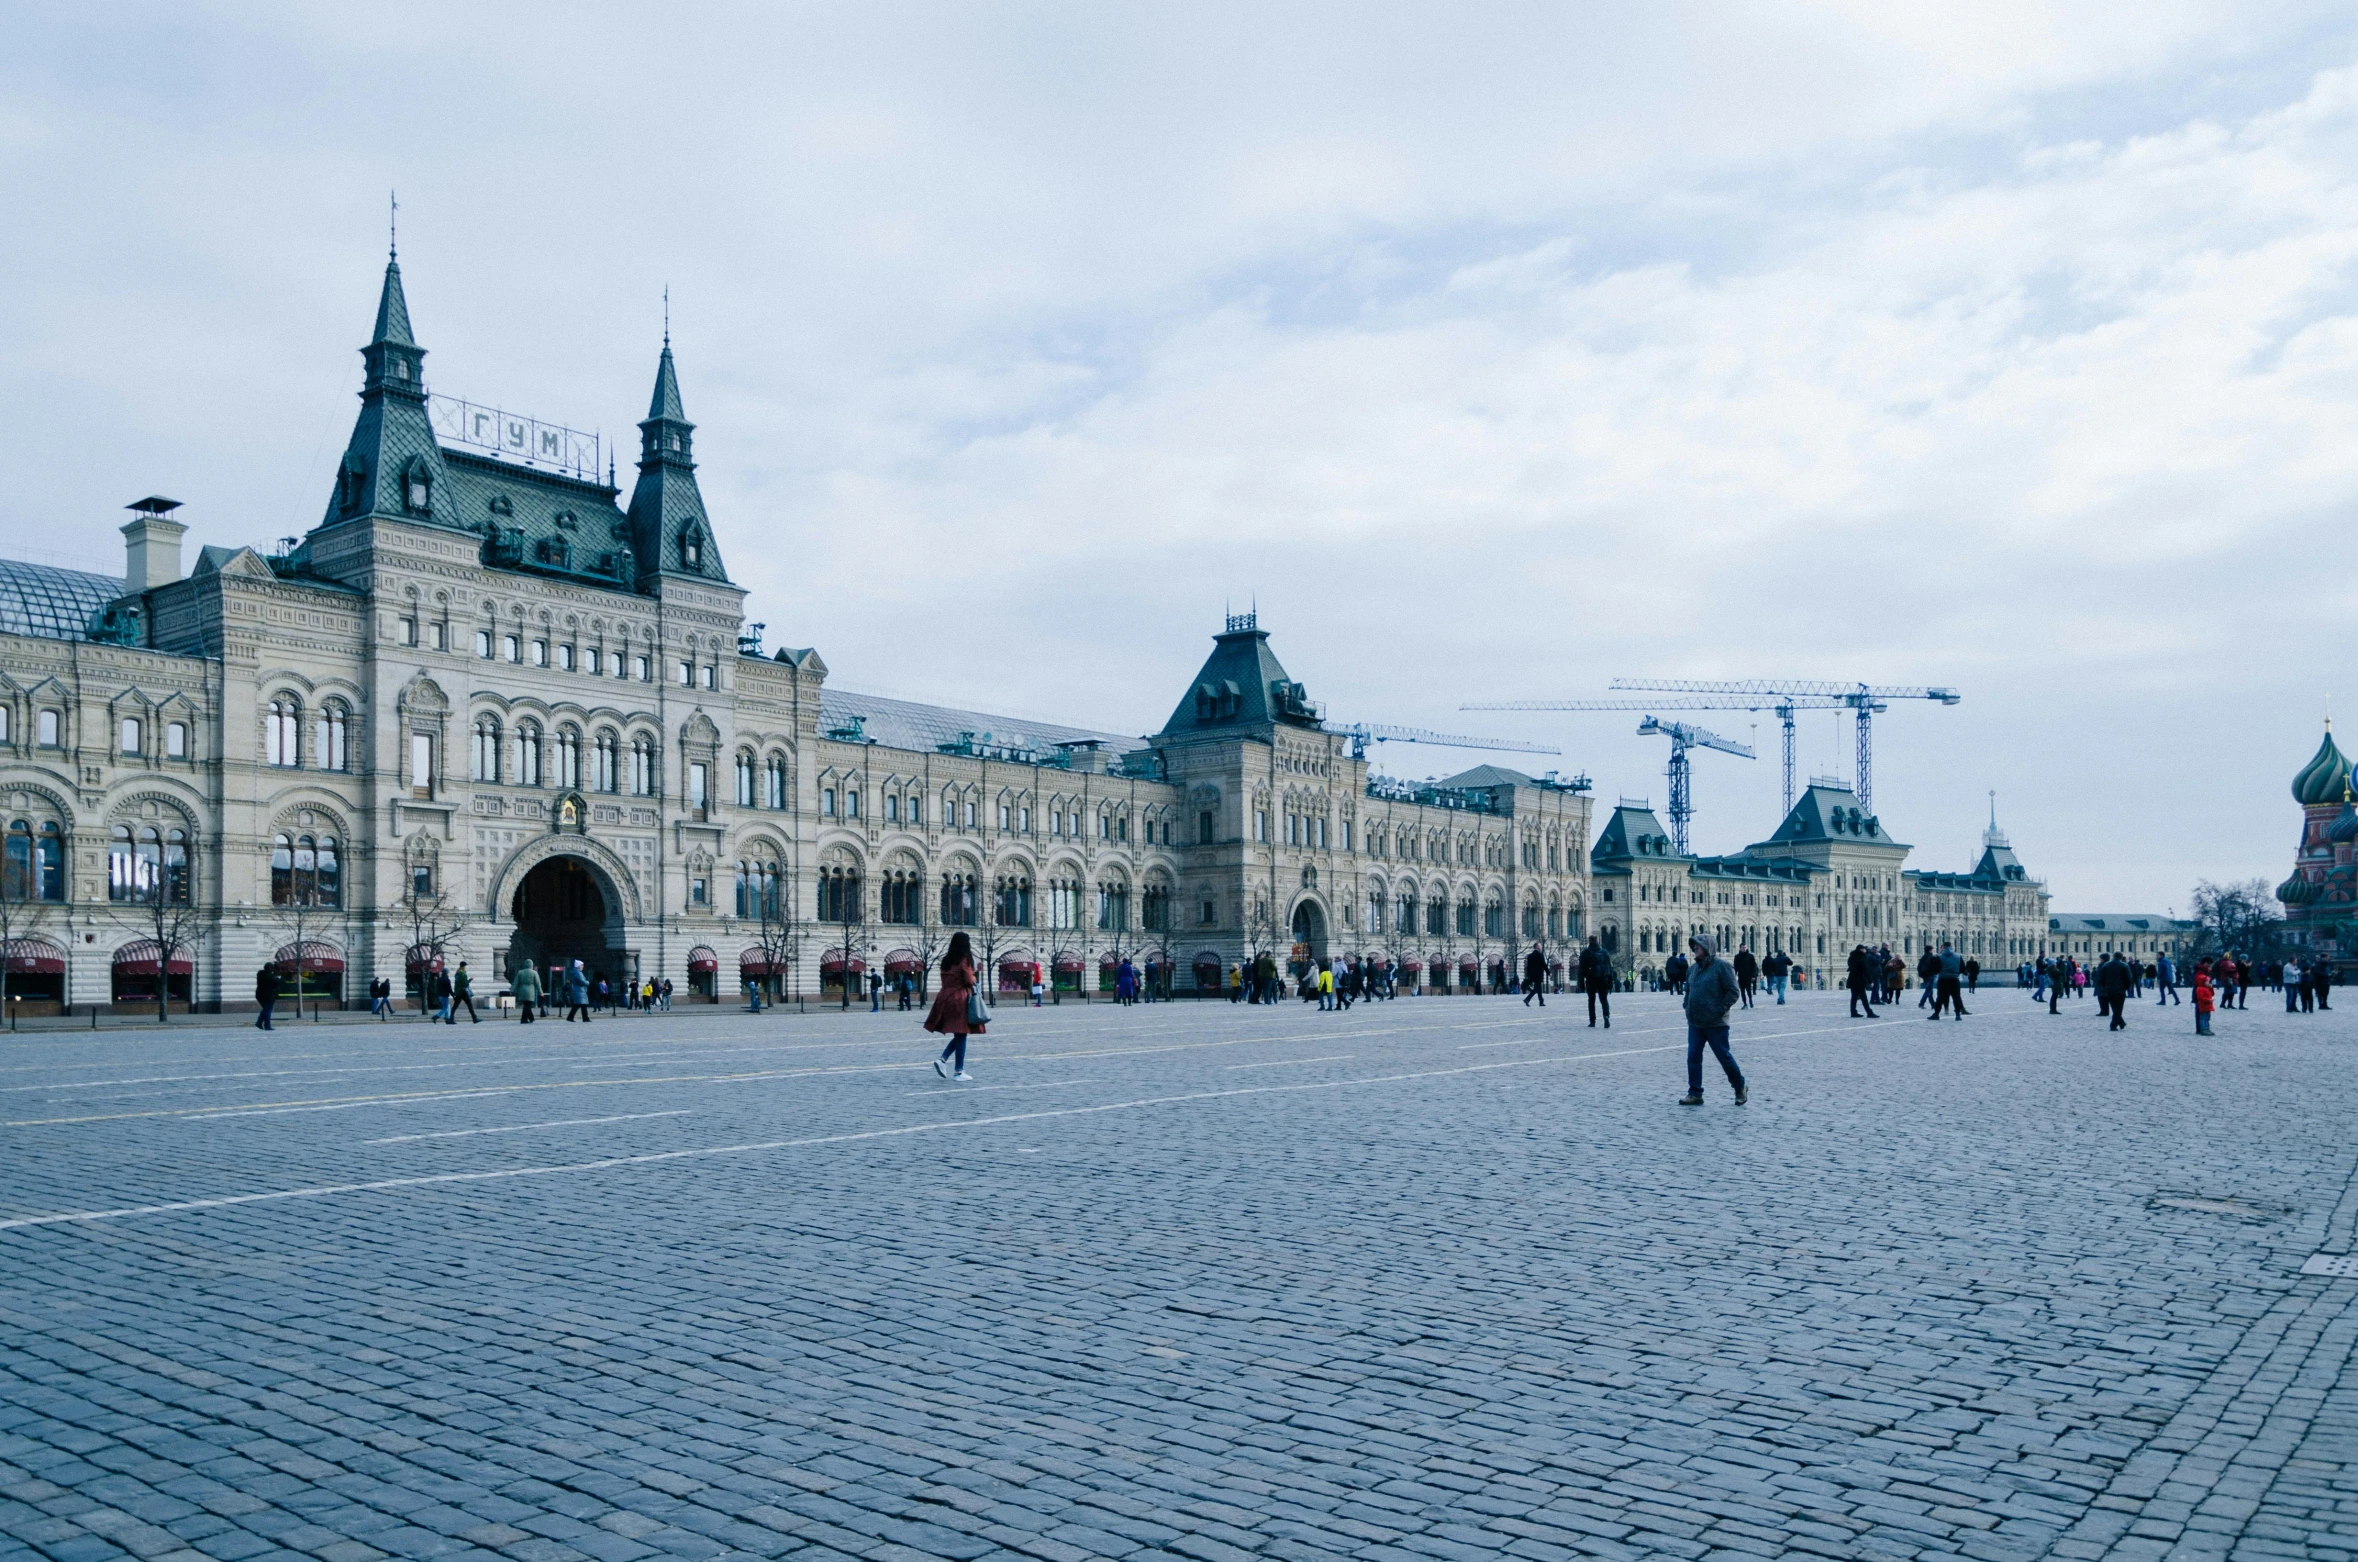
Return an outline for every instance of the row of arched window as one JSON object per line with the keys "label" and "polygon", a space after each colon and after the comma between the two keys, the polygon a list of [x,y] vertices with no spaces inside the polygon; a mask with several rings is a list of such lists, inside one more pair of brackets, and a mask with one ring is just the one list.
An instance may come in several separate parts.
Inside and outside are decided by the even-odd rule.
{"label": "row of arched window", "polygon": [[35,824],[21,817],[8,822],[4,849],[0,849],[0,894],[13,901],[63,901],[65,897],[63,832],[56,821]]}
{"label": "row of arched window", "polygon": [[[304,766],[307,757],[303,741],[304,713],[301,701],[289,693],[270,699],[264,710],[264,755],[267,765],[291,768]],[[328,700],[313,713],[308,757],[311,768],[333,771],[349,770],[350,709],[340,701]]]}
{"label": "row of arched window", "polygon": [[337,841],[333,836],[279,834],[274,837],[271,860],[271,897],[273,906],[338,908],[341,904],[341,875]]}
{"label": "row of arched window", "polygon": [[785,757],[775,754],[759,760],[751,751],[740,751],[736,757],[735,766],[737,807],[783,811],[789,806],[788,770]]}
{"label": "row of arched window", "polygon": [[187,904],[189,897],[190,852],[188,834],[180,828],[115,826],[110,833],[108,865],[109,900],[118,903],[146,903]]}
{"label": "row of arched window", "polygon": [[658,746],[652,735],[634,735],[625,751],[619,733],[603,728],[593,738],[586,754],[579,729],[563,725],[550,736],[536,722],[519,722],[511,744],[496,717],[485,715],[477,717],[471,733],[470,772],[473,781],[537,787],[550,786],[645,796],[656,795],[660,779]]}

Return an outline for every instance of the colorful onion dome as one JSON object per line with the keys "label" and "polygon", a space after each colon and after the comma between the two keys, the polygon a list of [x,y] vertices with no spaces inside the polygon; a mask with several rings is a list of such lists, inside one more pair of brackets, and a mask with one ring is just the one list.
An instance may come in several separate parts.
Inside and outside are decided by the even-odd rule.
{"label": "colorful onion dome", "polygon": [[2297,907],[2314,903],[2320,892],[2320,886],[2296,873],[2277,889],[2276,898],[2287,907]]}
{"label": "colorful onion dome", "polygon": [[2351,775],[2351,765],[2338,748],[2329,729],[2324,736],[2315,755],[2293,780],[2292,793],[2298,803],[2305,807],[2319,806],[2343,800]]}
{"label": "colorful onion dome", "polygon": [[2325,838],[2330,843],[2338,845],[2358,840],[2358,808],[2354,808],[2346,795],[2341,812],[2326,829]]}

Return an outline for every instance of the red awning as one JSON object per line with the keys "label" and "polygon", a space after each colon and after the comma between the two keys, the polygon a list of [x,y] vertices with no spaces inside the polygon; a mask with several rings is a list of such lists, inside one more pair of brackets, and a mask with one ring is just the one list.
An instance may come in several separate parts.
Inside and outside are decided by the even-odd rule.
{"label": "red awning", "polygon": [[707,974],[717,972],[719,965],[717,954],[709,946],[695,946],[688,952],[688,968],[692,974]]}
{"label": "red awning", "polygon": [[[122,947],[114,955],[113,966],[120,974],[152,976],[157,974],[161,946],[154,940],[140,940]],[[168,975],[190,976],[193,966],[188,958],[175,958],[168,962]],[[62,972],[62,963],[53,969]],[[18,969],[12,961],[12,969]]]}
{"label": "red awning", "polygon": [[1058,956],[1054,965],[1059,972],[1077,972],[1084,968],[1080,957],[1072,955]]}
{"label": "red awning", "polygon": [[916,973],[921,967],[921,963],[912,955],[888,957],[884,965],[885,975],[894,976]]}
{"label": "red awning", "polygon": [[1401,968],[1404,972],[1415,973],[1421,972],[1424,968],[1421,962],[1417,960],[1412,959],[1401,962]]}
{"label": "red awning", "polygon": [[339,951],[326,944],[315,941],[308,941],[300,945],[282,946],[276,953],[273,964],[292,970],[299,959],[301,968],[308,971],[324,973],[341,973],[345,968],[345,963]]}
{"label": "red awning", "polygon": [[755,951],[740,958],[740,972],[742,977],[755,978],[771,976],[781,976],[787,974],[787,967],[782,963],[772,963]]}
{"label": "red awning", "polygon": [[[17,939],[8,941],[4,947],[5,969],[14,974],[62,975],[65,970],[64,951],[58,946],[41,939]],[[185,964],[179,970],[186,972]],[[152,953],[149,957],[152,969]]]}
{"label": "red awning", "polygon": [[[841,975],[845,969],[845,963],[841,956],[831,956],[822,961],[821,970],[823,974],[832,974]],[[864,973],[866,969],[864,961],[854,957],[850,962],[850,971]]]}

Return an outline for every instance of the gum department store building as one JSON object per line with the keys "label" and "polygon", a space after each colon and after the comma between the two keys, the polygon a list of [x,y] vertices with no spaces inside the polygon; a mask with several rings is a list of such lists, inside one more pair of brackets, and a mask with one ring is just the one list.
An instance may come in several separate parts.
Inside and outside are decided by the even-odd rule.
{"label": "gum department store building", "polygon": [[1496,985],[1535,941],[1561,964],[1593,930],[1628,971],[1651,972],[1685,931],[1707,930],[1836,974],[1851,943],[1955,941],[1993,967],[2045,951],[2062,926],[1996,831],[1970,874],[1920,874],[1839,782],[1814,782],[1770,839],[1727,857],[1678,857],[1643,804],[1613,809],[1592,849],[1588,785],[1485,765],[1435,784],[1382,779],[1283,669],[1253,617],[1232,619],[1160,732],[1140,739],[833,690],[817,651],[762,652],[703,505],[669,342],[663,346],[629,499],[564,432],[429,397],[396,263],[387,266],[353,433],[320,522],[280,555],[208,545],[186,573],[170,500],[136,505],[124,577],[0,561],[0,908],[10,991],[24,1008],[151,1002],[158,982],[199,1008],[248,1004],[259,965],[355,1006],[379,978],[402,993],[433,960],[468,960],[486,993],[519,961],[580,960],[611,978],[668,976],[682,997],[837,991],[847,973],[921,967],[962,927],[1003,981],[1099,986],[1118,957],[1161,960],[1184,992],[1254,954],[1376,956],[1425,989]]}

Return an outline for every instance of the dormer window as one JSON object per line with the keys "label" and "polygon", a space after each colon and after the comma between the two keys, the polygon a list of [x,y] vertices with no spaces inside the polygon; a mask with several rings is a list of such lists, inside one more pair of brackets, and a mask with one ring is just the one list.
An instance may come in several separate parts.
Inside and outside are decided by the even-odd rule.
{"label": "dormer window", "polygon": [[683,563],[690,568],[699,568],[701,563],[701,539],[696,529],[692,526],[683,532],[681,539],[681,548]]}
{"label": "dormer window", "polygon": [[554,517],[554,524],[562,529],[570,530],[577,528],[577,521],[575,515],[571,512],[561,512]]}
{"label": "dormer window", "polygon": [[357,509],[364,503],[367,476],[364,464],[356,454],[347,453],[339,477],[341,507],[348,511]]}
{"label": "dormer window", "polygon": [[414,468],[405,475],[404,486],[405,505],[410,512],[420,514],[429,513],[431,505],[431,482],[429,474],[421,468]]}
{"label": "dormer window", "polygon": [[681,449],[681,442],[680,437],[676,432],[668,435],[668,448],[675,453]]}
{"label": "dormer window", "polygon": [[492,498],[489,502],[489,509],[492,514],[503,516],[512,516],[514,509],[511,499],[504,495],[500,495]]}

